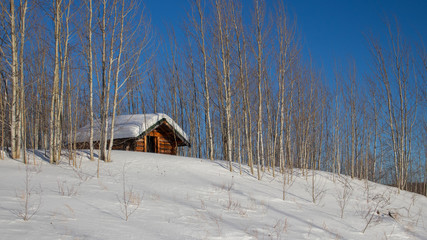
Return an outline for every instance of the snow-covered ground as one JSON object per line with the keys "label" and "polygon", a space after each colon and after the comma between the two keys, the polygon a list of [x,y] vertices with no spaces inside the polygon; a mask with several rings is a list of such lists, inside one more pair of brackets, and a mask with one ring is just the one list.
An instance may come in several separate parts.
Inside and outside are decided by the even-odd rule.
{"label": "snow-covered ground", "polygon": [[[31,164],[27,167],[20,162],[8,159],[0,161],[0,239],[427,239],[427,197],[407,192],[397,193],[396,189],[368,182],[339,177],[323,172],[316,172],[313,182],[312,171],[304,176],[299,170],[294,170],[293,178],[287,186],[283,202],[283,177],[279,175],[274,178],[267,172],[260,181],[248,173],[248,168],[243,168],[243,175],[239,174],[237,164],[233,173],[229,172],[226,162],[144,153],[114,151],[111,163],[101,163],[100,179],[96,177],[96,162],[89,161],[84,151],[77,157],[80,168],[72,168],[65,159],[58,165],[51,165],[41,158],[30,155]],[[123,186],[127,190],[128,212],[134,211],[125,222]],[[29,196],[27,216],[34,214],[27,222],[23,220],[26,196]],[[341,219],[341,207],[345,201],[344,213]],[[313,188],[316,202],[313,204]]]}

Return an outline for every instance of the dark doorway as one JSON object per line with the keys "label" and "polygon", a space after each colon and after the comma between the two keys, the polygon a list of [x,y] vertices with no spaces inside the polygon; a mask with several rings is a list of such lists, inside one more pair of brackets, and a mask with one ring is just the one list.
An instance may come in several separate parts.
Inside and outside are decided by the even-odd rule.
{"label": "dark doorway", "polygon": [[157,148],[156,150],[157,143],[156,145],[157,141],[157,138],[153,136],[148,136],[147,139],[147,152],[148,152],[156,153],[157,151],[156,152]]}

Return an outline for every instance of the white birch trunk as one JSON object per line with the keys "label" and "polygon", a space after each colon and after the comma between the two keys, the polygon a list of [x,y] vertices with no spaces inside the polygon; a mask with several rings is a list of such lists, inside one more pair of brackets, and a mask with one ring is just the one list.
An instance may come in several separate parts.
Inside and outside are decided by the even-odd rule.
{"label": "white birch trunk", "polygon": [[94,127],[93,106],[93,63],[92,42],[92,17],[93,13],[92,0],[89,0],[89,13],[88,34],[88,71],[89,93],[89,108],[90,130],[89,144],[90,152],[90,160],[93,161],[94,159],[94,147],[93,143]]}
{"label": "white birch trunk", "polygon": [[52,90],[52,94],[50,114],[50,138],[49,142],[50,152],[50,164],[57,162],[58,158],[56,149],[57,145],[56,131],[58,131],[56,121],[57,111],[59,111],[59,73],[60,63],[59,58],[60,58],[59,54],[60,36],[61,21],[60,20],[62,15],[60,9],[61,4],[62,0],[54,0],[54,6],[55,10],[54,17],[54,33],[55,45],[54,66],[53,85]]}
{"label": "white birch trunk", "polygon": [[113,146],[114,138],[114,128],[115,118],[117,106],[117,102],[119,85],[118,86],[121,64],[121,58],[123,47],[123,43],[124,21],[124,0],[122,0],[122,5],[120,21],[121,26],[120,27],[119,45],[117,61],[116,76],[115,74],[114,85],[113,108],[111,124],[110,137],[108,152],[106,160],[106,162],[110,162],[111,160],[111,151]]}
{"label": "white birch trunk", "polygon": [[25,34],[26,28],[25,24],[27,8],[27,0],[26,0],[22,4],[22,0],[20,2],[21,17],[20,34],[21,39],[20,42],[20,54],[19,59],[20,71],[19,69],[20,75],[20,109],[19,113],[20,123],[19,130],[20,128],[20,136],[21,140],[17,140],[20,141],[22,145],[23,153],[23,160],[25,164],[27,164],[26,151],[26,140],[25,117],[25,98],[24,75],[24,52]]}
{"label": "white birch trunk", "polygon": [[210,101],[209,82],[207,65],[208,65],[207,55],[205,43],[205,26],[204,11],[201,5],[201,0],[196,0],[197,8],[200,20],[199,27],[200,35],[199,46],[203,56],[203,74],[204,84],[205,110],[205,114],[207,145],[208,157],[210,160],[214,160],[214,148],[213,143],[212,126],[210,112],[211,112],[210,107]]}
{"label": "white birch trunk", "polygon": [[11,154],[13,159],[20,159],[20,149],[21,145],[20,141],[19,124],[20,121],[19,116],[19,107],[18,109],[19,102],[18,95],[19,91],[18,86],[18,55],[16,35],[15,16],[15,9],[14,0],[10,0],[10,13],[11,35],[11,42],[12,58],[11,69],[12,89],[11,116],[11,121],[10,126],[11,130]]}

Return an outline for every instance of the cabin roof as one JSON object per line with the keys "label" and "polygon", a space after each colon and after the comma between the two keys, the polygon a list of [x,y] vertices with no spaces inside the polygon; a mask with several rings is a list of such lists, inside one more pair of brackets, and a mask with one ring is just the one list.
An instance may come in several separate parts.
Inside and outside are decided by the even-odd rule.
{"label": "cabin roof", "polygon": [[[123,115],[116,116],[115,120],[114,129],[114,139],[133,138],[138,138],[148,133],[156,128],[160,125],[165,122],[169,125],[176,134],[178,138],[186,144],[184,145],[190,145],[186,134],[176,122],[171,119],[168,115],[161,113],[154,114],[145,114]],[[90,123],[77,130],[76,135],[76,142],[89,142],[90,128]],[[94,121],[94,132],[93,141],[100,141],[100,134],[101,124],[99,118]],[[110,139],[111,123],[111,116],[108,119],[108,139]]]}

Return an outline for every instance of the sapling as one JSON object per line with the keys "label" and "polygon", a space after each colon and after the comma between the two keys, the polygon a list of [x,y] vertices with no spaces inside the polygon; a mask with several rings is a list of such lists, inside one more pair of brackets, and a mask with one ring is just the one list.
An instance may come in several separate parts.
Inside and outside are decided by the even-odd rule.
{"label": "sapling", "polygon": [[273,227],[274,233],[269,233],[272,239],[275,234],[275,239],[284,239],[284,235],[283,237],[282,234],[287,232],[288,228],[288,223],[287,218],[284,218],[284,220],[280,219],[278,219]]}
{"label": "sapling", "polygon": [[390,204],[390,193],[386,192],[382,194],[377,194],[371,199],[370,204],[367,204],[367,208],[362,216],[366,220],[366,224],[363,230],[362,229],[362,233],[366,233],[365,232],[368,227],[372,222],[374,218],[374,216],[378,216],[383,208],[384,208]]}
{"label": "sapling", "polygon": [[121,197],[117,194],[117,198],[120,204],[122,213],[124,214],[126,222],[127,220],[128,222],[129,217],[139,208],[142,200],[142,196],[138,193],[133,191],[133,186],[129,187],[127,186],[126,177],[127,167],[127,163],[125,162],[122,169],[122,192]]}
{"label": "sapling", "polygon": [[[292,186],[295,181],[295,178],[292,177],[292,169],[290,169],[286,168],[283,172],[283,180],[282,191],[282,195],[284,202],[286,199],[286,191]],[[288,174],[285,172],[289,171],[289,173]]]}
{"label": "sapling", "polygon": [[[25,183],[25,187],[24,191],[20,194],[16,193],[17,198],[20,200],[21,209],[12,212],[16,215],[21,218],[25,221],[27,221],[31,219],[39,210],[41,203],[41,195],[40,197],[41,190],[37,191],[35,190],[31,184],[31,180],[32,176],[31,173],[31,169],[26,164],[26,173],[24,183]],[[34,196],[38,195],[38,202],[34,202]]]}
{"label": "sapling", "polygon": [[352,195],[353,189],[350,184],[347,177],[346,179],[345,177],[343,178],[338,178],[338,181],[342,183],[342,190],[337,190],[337,195],[336,197],[338,204],[340,208],[340,218],[343,218],[344,214],[344,211],[350,197]]}
{"label": "sapling", "polygon": [[311,194],[312,202],[315,204],[319,204],[320,202],[323,198],[326,192],[325,187],[325,182],[320,178],[318,178],[317,179],[315,170],[313,168],[312,172],[311,183],[310,187],[307,183],[306,190],[306,191],[310,193]]}
{"label": "sapling", "polygon": [[73,196],[77,195],[78,191],[78,187],[81,183],[80,184],[74,183],[69,184],[66,180],[57,179],[58,193],[63,196]]}

